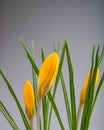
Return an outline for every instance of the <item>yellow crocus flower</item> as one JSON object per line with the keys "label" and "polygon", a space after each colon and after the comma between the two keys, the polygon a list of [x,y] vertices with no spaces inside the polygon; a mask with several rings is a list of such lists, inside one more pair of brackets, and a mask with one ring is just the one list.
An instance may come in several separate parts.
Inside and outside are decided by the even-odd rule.
{"label": "yellow crocus flower", "polygon": [[34,92],[31,82],[28,80],[26,80],[24,86],[24,104],[26,113],[30,121],[33,117],[34,115],[34,107],[35,101]]}
{"label": "yellow crocus flower", "polygon": [[[86,93],[87,89],[90,76],[90,72],[89,71],[86,77],[81,91],[80,96],[80,101],[77,114],[77,127],[78,125],[79,119],[82,109],[82,107],[85,101]],[[99,68],[97,68],[97,72],[95,82],[95,86],[96,86],[98,81],[99,75]],[[92,70],[92,77],[94,72],[94,67]]]}
{"label": "yellow crocus flower", "polygon": [[42,64],[40,68],[38,82],[38,94],[40,99],[42,99],[51,88],[53,82],[57,74],[59,63],[58,54],[55,52],[52,53],[47,57],[46,58]]}
{"label": "yellow crocus flower", "polygon": [[[80,96],[80,103],[83,104],[85,100],[86,93],[89,79],[90,75],[90,73],[89,71],[86,77],[81,91]],[[99,68],[97,68],[97,72],[96,76],[95,85],[96,86],[98,81],[99,75]],[[92,71],[92,75],[94,71],[94,70],[93,68]]]}

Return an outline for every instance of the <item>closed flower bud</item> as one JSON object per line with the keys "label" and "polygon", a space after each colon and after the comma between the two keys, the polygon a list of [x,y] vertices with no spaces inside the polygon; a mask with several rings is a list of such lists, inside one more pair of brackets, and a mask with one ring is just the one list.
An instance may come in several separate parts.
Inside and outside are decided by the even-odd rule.
{"label": "closed flower bud", "polygon": [[54,52],[47,57],[46,58],[42,64],[40,68],[39,76],[38,81],[38,94],[40,99],[42,99],[51,88],[53,82],[57,74],[59,63],[58,54],[55,52]]}
{"label": "closed flower bud", "polygon": [[[83,104],[85,100],[86,93],[88,85],[88,83],[90,76],[90,72],[89,72],[86,77],[81,91],[80,96],[80,103]],[[99,75],[99,68],[97,68],[97,72],[95,82],[95,86],[96,86],[98,81]],[[94,69],[92,69],[92,76],[94,72]]]}
{"label": "closed flower bud", "polygon": [[34,92],[31,82],[28,80],[26,80],[24,86],[24,104],[26,113],[30,121],[33,117],[34,115],[34,110],[35,98],[34,100],[35,96],[34,98]]}

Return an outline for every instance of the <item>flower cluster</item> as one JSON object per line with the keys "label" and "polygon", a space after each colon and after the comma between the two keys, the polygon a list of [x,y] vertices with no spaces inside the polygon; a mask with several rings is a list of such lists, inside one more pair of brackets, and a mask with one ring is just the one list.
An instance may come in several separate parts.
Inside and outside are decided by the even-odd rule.
{"label": "flower cluster", "polygon": [[[80,130],[88,130],[92,113],[99,93],[102,86],[103,86],[104,80],[104,72],[100,71],[100,64],[102,63],[104,56],[104,48],[99,52],[100,48],[99,44],[95,52],[95,45],[93,48],[91,62],[91,66],[90,70],[86,76],[80,93],[79,104],[78,110],[76,113],[76,99],[75,95],[74,78],[74,73],[68,46],[66,38],[62,50],[62,52],[60,56],[60,61],[59,58],[59,49],[60,45],[59,43],[57,48],[55,44],[54,46],[54,50],[51,54],[46,57],[45,56],[43,47],[41,48],[42,64],[41,63],[40,68],[39,70],[35,62],[34,47],[33,41],[32,44],[32,56],[29,52],[24,43],[22,39],[21,38],[20,42],[24,49],[26,53],[27,57],[31,64],[32,68],[32,73],[33,83],[30,82],[30,80],[26,80],[24,84],[23,95],[24,104],[25,110],[25,114],[22,107],[14,91],[12,86],[2,71],[3,70],[0,70],[0,74],[4,81],[5,81],[6,85],[16,104],[20,113],[22,120],[25,126],[26,130],[34,130],[34,126],[33,119],[35,114],[36,120],[37,130],[50,130],[50,127],[52,115],[52,111],[53,109],[56,116],[61,130],[65,130],[65,126],[64,125],[58,109],[58,107],[55,101],[55,97],[59,81],[61,81],[60,87],[62,90],[66,111],[68,126],[70,130],[78,130],[79,119],[81,115],[81,117]],[[18,130],[20,129],[6,108],[3,104],[1,100],[0,103],[0,110],[13,129]],[[62,66],[63,68],[64,58],[66,58],[68,73],[69,80],[66,82],[68,82],[68,86],[66,85],[65,80],[66,74],[64,77]],[[52,86],[54,82],[53,90],[51,91]],[[40,117],[43,117],[42,121]],[[101,73],[99,75],[99,70]],[[40,108],[42,109],[40,112]],[[41,115],[42,112],[42,116]]]}
{"label": "flower cluster", "polygon": [[[47,57],[46,58],[42,64],[40,68],[38,80],[38,85],[37,89],[39,90],[37,90],[39,98],[39,103],[42,99],[51,88],[52,86],[53,81],[54,81],[57,74],[59,63],[58,55],[57,52],[54,52]],[[30,126],[31,124],[31,120],[33,119],[34,113],[35,99],[34,101],[35,95],[34,97],[34,92],[31,82],[28,80],[27,79],[24,85],[24,102],[26,113],[28,117],[28,118],[30,121]],[[37,123],[38,130],[40,129],[39,126],[39,121],[38,119]],[[38,113],[37,115],[39,116],[39,111],[37,111]],[[38,109],[40,109],[39,106]],[[30,127],[33,128],[33,126]],[[39,117],[37,117],[38,118],[39,120]]]}

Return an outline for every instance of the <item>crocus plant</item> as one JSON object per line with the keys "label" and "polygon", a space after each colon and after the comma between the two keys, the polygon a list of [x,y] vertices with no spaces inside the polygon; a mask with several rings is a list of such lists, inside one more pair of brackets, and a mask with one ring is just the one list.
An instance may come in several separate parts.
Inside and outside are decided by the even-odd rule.
{"label": "crocus plant", "polygon": [[[101,76],[100,73],[100,66],[103,60],[104,54],[104,46],[101,52],[100,50],[100,45],[98,45],[97,50],[94,45],[93,49],[92,54],[90,71],[88,73],[86,77],[80,94],[78,111],[76,105],[75,91],[74,82],[74,77],[73,68],[72,64],[69,50],[67,41],[65,38],[65,42],[63,46],[60,58],[58,54],[60,45],[59,43],[57,48],[55,44],[54,44],[52,53],[45,57],[45,55],[43,47],[41,47],[41,52],[42,62],[39,70],[35,61],[34,46],[33,40],[32,43],[32,56],[26,47],[22,39],[20,39],[20,42],[24,49],[26,53],[28,59],[32,67],[32,78],[33,82],[32,83],[28,80],[24,81],[23,95],[24,107],[23,109],[14,91],[12,86],[4,74],[2,70],[0,70],[0,74],[6,84],[8,89],[12,96],[17,106],[24,124],[26,130],[34,130],[34,122],[33,118],[36,118],[36,125],[37,130],[50,130],[51,120],[53,110],[55,114],[61,130],[65,130],[65,126],[63,123],[62,119],[58,110],[57,104],[55,102],[55,98],[59,81],[61,81],[61,87],[63,93],[63,97],[65,102],[65,107],[67,115],[68,124],[69,130],[78,130],[78,124],[80,125],[80,130],[88,130],[92,113],[101,88],[103,86],[104,80],[104,73],[103,71]],[[14,130],[19,130],[19,127],[14,120],[4,105],[2,101],[0,101],[0,110],[6,119]],[[68,67],[68,72],[67,76],[69,77],[69,86],[66,86],[65,80],[64,79],[66,75],[64,77],[62,70],[62,68],[64,64],[64,58],[66,58]],[[81,118],[81,123],[79,124],[79,118]],[[67,87],[69,87],[69,91],[68,93]],[[51,89],[52,85],[53,87],[52,91]],[[69,98],[68,94],[69,96],[70,94],[70,100]],[[41,111],[39,110],[42,109]]]}
{"label": "crocus plant", "polygon": [[[79,118],[81,111],[82,108],[85,101],[86,93],[88,85],[89,80],[91,73],[91,72],[88,72],[88,73],[86,77],[83,85],[82,88],[80,95],[80,101],[77,115],[77,123],[78,125]],[[99,68],[97,68],[97,71],[95,81],[94,88],[96,86],[99,78]],[[93,77],[94,68],[92,68],[92,77]],[[91,80],[92,80],[92,79],[91,78]]]}

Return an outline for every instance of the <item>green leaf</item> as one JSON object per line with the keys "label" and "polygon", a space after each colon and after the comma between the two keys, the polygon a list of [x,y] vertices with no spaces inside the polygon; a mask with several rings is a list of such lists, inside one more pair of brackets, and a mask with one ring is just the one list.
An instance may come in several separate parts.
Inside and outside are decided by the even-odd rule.
{"label": "green leaf", "polygon": [[47,130],[47,120],[46,116],[48,116],[46,114],[47,110],[46,97],[46,95],[42,101],[42,105],[43,115],[43,122],[44,130]]}
{"label": "green leaf", "polygon": [[18,130],[19,130],[18,126],[17,125],[14,121],[13,119],[5,107],[1,101],[0,102],[0,110],[6,119],[9,123],[13,129]]}
{"label": "green leaf", "polygon": [[59,52],[60,48],[60,39],[58,42],[57,52]]}
{"label": "green leaf", "polygon": [[58,53],[60,49],[60,41],[58,41],[58,45],[57,48],[54,40],[53,43],[53,47],[54,51],[56,51]]}
{"label": "green leaf", "polygon": [[24,49],[31,64],[37,75],[39,75],[39,71],[37,66],[29,53],[26,47],[25,46],[25,45],[22,39],[20,39],[20,42]]}
{"label": "green leaf", "polygon": [[99,93],[104,81],[104,73],[103,73],[100,81],[95,95],[92,107],[92,112],[97,99]]}
{"label": "green leaf", "polygon": [[100,58],[99,59],[99,60],[98,64],[99,66],[102,61],[104,57],[104,47],[103,47]]}
{"label": "green leaf", "polygon": [[56,45],[54,40],[53,43],[52,41],[54,51],[58,52],[57,51]]}
{"label": "green leaf", "polygon": [[60,73],[61,82],[62,86],[62,90],[63,90],[64,97],[66,108],[67,115],[69,127],[70,130],[72,130],[72,121],[71,117],[70,106],[68,96],[66,87],[63,75],[64,74]]}
{"label": "green leaf", "polygon": [[[42,101],[42,106],[43,118],[43,122],[44,130],[47,130],[47,105],[46,96],[45,96]],[[44,61],[45,57],[44,53],[44,49],[41,45],[41,53],[42,63]]]}
{"label": "green leaf", "polygon": [[47,93],[49,94],[47,94],[51,104],[53,108],[57,118],[59,122],[59,124],[61,128],[61,130],[65,130],[65,129],[62,122],[61,118],[56,105],[50,92]]}
{"label": "green leaf", "polygon": [[103,73],[100,81],[96,92],[92,106],[91,114],[93,110],[97,99],[99,93],[101,88],[102,88],[102,87],[104,80],[104,73]]}
{"label": "green leaf", "polygon": [[67,61],[69,73],[70,89],[70,92],[71,104],[72,120],[72,129],[75,130],[77,129],[76,124],[76,109],[75,96],[74,83],[74,77],[73,70],[72,66],[71,59],[68,47],[66,39],[65,41],[66,49]]}
{"label": "green leaf", "polygon": [[41,53],[42,63],[44,61],[45,57],[44,50],[43,46],[41,46]]}
{"label": "green leaf", "polygon": [[0,74],[5,82],[9,91],[11,94],[18,108],[21,115],[23,121],[26,129],[30,130],[30,126],[27,120],[22,108],[19,102],[17,97],[16,96],[14,91],[11,85],[1,70],[0,69]]}
{"label": "green leaf", "polygon": [[[35,70],[33,68],[32,66],[32,70],[33,84],[35,97],[35,107],[37,112],[37,107],[38,99],[37,86],[37,82],[36,75],[37,77]],[[35,59],[34,48],[34,42],[32,40],[32,58],[34,61],[35,63]]]}

